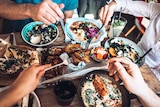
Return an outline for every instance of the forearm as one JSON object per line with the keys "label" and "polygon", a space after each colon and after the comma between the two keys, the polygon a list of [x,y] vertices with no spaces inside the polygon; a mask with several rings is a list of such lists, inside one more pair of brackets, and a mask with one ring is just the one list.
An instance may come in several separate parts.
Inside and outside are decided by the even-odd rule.
{"label": "forearm", "polygon": [[143,90],[143,94],[142,92],[141,94],[137,95],[139,99],[144,107],[158,107],[156,106],[160,105],[160,99],[148,86]]}
{"label": "forearm", "polygon": [[117,4],[117,6],[116,11],[120,11],[121,7],[122,8],[122,12],[125,13],[130,14],[136,16],[142,16],[149,17],[149,9],[147,8],[150,8],[150,4],[146,3],[147,2],[140,1],[126,0],[115,0]]}
{"label": "forearm", "polygon": [[30,17],[30,8],[33,7],[33,4],[24,4],[26,3],[22,4],[17,4],[14,2],[10,0],[0,0],[0,17],[5,18],[11,20],[16,20],[25,19]]}
{"label": "forearm", "polygon": [[0,93],[0,107],[10,107],[17,103],[17,102],[23,98],[24,95],[25,97],[25,93],[23,92],[21,92],[23,91],[17,88],[14,89],[14,87],[11,87],[7,89]]}

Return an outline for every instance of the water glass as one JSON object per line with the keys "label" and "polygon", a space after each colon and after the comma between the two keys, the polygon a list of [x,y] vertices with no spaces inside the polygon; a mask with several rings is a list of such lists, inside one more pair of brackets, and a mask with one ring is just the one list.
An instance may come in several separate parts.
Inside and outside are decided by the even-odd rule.
{"label": "water glass", "polygon": [[60,80],[55,83],[53,89],[54,87],[54,92],[56,99],[58,103],[59,104],[63,106],[67,106],[70,105],[73,100],[74,97],[77,91],[76,87],[72,81],[66,80]]}

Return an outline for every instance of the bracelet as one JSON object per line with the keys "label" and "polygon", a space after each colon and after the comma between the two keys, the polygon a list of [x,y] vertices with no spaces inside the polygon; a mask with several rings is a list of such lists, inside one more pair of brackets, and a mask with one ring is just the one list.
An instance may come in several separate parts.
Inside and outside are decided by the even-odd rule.
{"label": "bracelet", "polygon": [[106,0],[106,3],[107,5],[113,1],[114,0]]}

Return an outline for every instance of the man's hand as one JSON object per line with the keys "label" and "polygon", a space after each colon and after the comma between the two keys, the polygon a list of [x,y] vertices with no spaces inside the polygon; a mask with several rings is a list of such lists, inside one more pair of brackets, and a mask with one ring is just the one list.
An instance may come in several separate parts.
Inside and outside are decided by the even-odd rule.
{"label": "man's hand", "polygon": [[30,12],[30,17],[34,20],[41,21],[45,23],[46,24],[50,25],[51,23],[55,23],[61,19],[65,18],[64,17],[64,13],[63,15],[62,9],[64,8],[64,4],[59,4],[59,5],[55,3],[50,0],[45,0],[39,4],[31,6],[30,10],[29,14]]}
{"label": "man's hand", "polygon": [[109,21],[110,21],[112,16],[113,16],[114,11],[117,5],[115,1],[112,1],[112,2],[107,5],[106,5],[99,10],[99,17],[103,24],[107,25]]}

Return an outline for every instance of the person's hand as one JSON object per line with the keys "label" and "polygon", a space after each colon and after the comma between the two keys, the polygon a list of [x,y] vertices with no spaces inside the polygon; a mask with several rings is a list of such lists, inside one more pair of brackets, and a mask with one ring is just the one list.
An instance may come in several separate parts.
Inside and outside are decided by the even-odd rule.
{"label": "person's hand", "polygon": [[[141,74],[140,70],[137,65],[132,62],[128,58],[120,57],[115,57],[117,58],[112,58],[108,60],[109,66],[108,65],[109,71],[109,75],[112,76],[114,75],[116,81],[120,80],[119,79],[119,75],[120,76],[123,82],[125,87],[131,92],[137,95],[141,94],[145,90],[146,86],[145,82]],[[138,86],[138,90],[137,88]]]}
{"label": "person's hand", "polygon": [[25,96],[27,94],[34,90],[39,83],[41,78],[44,74],[45,72],[44,70],[49,67],[51,66],[51,64],[43,65],[35,64],[23,70],[18,77],[14,82],[11,87],[14,89],[22,91]]}
{"label": "person's hand", "polygon": [[115,1],[113,0],[112,2],[107,5],[103,6],[99,11],[99,17],[103,24],[106,25],[108,24],[111,19],[111,18],[113,15],[115,9],[117,5]]}
{"label": "person's hand", "polygon": [[30,16],[33,20],[40,21],[41,21],[46,24],[50,25],[51,23],[55,23],[61,19],[65,18],[64,17],[64,15],[61,9],[65,8],[64,7],[64,4],[59,4],[59,5],[55,3],[50,0],[45,0],[39,4],[31,6],[30,11]]}

